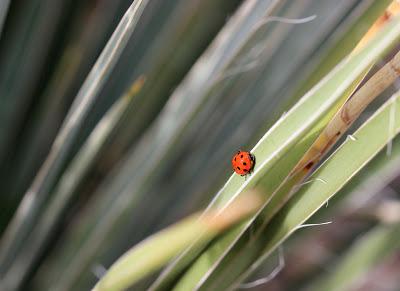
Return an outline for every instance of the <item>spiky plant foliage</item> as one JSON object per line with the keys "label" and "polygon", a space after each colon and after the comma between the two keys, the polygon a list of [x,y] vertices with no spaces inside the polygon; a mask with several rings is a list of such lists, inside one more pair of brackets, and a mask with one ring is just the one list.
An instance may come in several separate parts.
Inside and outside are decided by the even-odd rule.
{"label": "spiky plant foliage", "polygon": [[[265,290],[397,290],[400,280],[394,274],[399,271],[400,213],[398,188],[400,143],[397,134],[400,130],[400,94],[398,90],[400,67],[400,31],[399,4],[395,1],[348,0],[344,1],[234,0],[147,0],[85,1],[55,0],[17,0],[0,3],[0,182],[2,211],[0,218],[0,290],[222,290],[246,289]],[[251,151],[256,157],[254,172],[245,178],[231,173],[230,158],[239,149]]]}

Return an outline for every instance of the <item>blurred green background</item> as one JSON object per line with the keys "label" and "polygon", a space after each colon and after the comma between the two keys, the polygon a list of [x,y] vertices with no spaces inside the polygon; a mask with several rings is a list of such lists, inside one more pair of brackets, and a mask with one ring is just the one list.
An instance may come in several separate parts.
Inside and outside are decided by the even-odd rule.
{"label": "blurred green background", "polygon": [[[7,290],[90,290],[101,274],[127,249],[157,231],[193,212],[204,208],[232,173],[230,159],[237,149],[249,150],[277,120],[299,100],[298,89],[331,50],[344,57],[391,1],[351,0],[174,0],[148,0],[139,17],[130,18],[132,0],[13,0],[0,3],[0,218],[0,286]],[[333,219],[336,223],[307,230],[293,236],[284,246],[286,266],[275,279],[251,290],[300,290],[329,269],[357,238],[372,228],[377,222],[363,212],[371,206],[398,199],[400,166],[395,156],[400,147],[395,139],[392,160],[383,153],[358,175],[314,220],[328,221]],[[399,290],[400,251],[396,251],[373,269],[350,290]],[[254,278],[266,276],[276,264],[275,256],[256,273]],[[360,120],[365,120],[381,102],[364,113]],[[132,290],[144,290],[151,278]],[[277,21],[267,21],[270,16],[282,17]],[[82,252],[84,244],[91,246],[88,252]],[[384,94],[388,96],[397,89],[393,87]],[[293,23],[282,18],[300,20]],[[131,90],[140,83],[140,90]]]}

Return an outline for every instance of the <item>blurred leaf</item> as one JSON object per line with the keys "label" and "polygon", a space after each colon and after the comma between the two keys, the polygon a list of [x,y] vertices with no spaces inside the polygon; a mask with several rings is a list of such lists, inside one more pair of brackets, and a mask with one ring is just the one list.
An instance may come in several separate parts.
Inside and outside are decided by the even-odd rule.
{"label": "blurred leaf", "polygon": [[234,202],[222,211],[216,211],[214,210],[202,215],[198,214],[185,219],[170,227],[152,236],[131,249],[113,264],[108,272],[98,283],[93,290],[99,291],[104,290],[124,290],[137,281],[150,274],[162,266],[186,247],[195,241],[198,243],[209,240],[224,230],[255,211],[263,204],[259,194],[253,191],[252,192]]}
{"label": "blurred leaf", "polygon": [[[352,25],[348,31],[340,37],[340,39],[336,41],[335,45],[324,51],[324,56],[317,64],[313,64],[314,69],[310,75],[304,80],[299,88],[294,95],[301,96],[305,94],[309,90],[324,76],[332,69],[345,57],[352,51],[365,34],[372,24],[385,10],[391,1],[392,0],[386,0],[382,1],[372,1],[370,5],[366,4],[362,8],[367,7],[360,16],[356,18],[356,22]],[[359,11],[355,12],[359,14]]]}
{"label": "blurred leaf", "polygon": [[[1,120],[0,125],[0,160],[2,164],[9,156],[13,148],[17,142],[17,138],[26,114],[34,96],[33,92],[37,89],[39,80],[44,72],[47,62],[46,58],[50,51],[68,11],[69,5],[68,1],[58,0],[53,1],[49,0],[34,0],[21,3],[13,2],[10,5],[6,23],[7,25],[1,35],[0,50],[0,60],[2,64],[0,68],[0,93],[1,99],[0,116]],[[17,9],[22,5],[24,9]]]}
{"label": "blurred leaf", "polygon": [[399,223],[394,225],[379,225],[355,241],[352,245],[333,267],[329,269],[329,274],[324,274],[315,282],[308,286],[307,290],[320,290],[333,291],[350,290],[357,280],[363,276],[366,276],[368,271],[392,254],[400,248],[400,227]]}
{"label": "blurred leaf", "polygon": [[[353,91],[351,87],[369,66],[379,59],[400,37],[400,22],[398,18],[380,35],[369,45],[359,53],[343,61],[338,67],[307,94],[295,107],[279,120],[251,151],[256,157],[256,164],[253,174],[243,183],[241,177],[232,176],[217,195],[211,205],[221,207],[229,202],[232,198],[237,196],[244,190],[256,185],[261,186],[266,195],[267,204],[279,185],[283,182],[286,177],[330,119],[347,96],[343,94]],[[184,287],[190,289],[201,284],[222,259],[251,224],[255,217],[243,225],[234,229],[214,243],[197,261],[188,272],[188,279],[183,281],[189,284]],[[201,247],[187,249],[160,277],[152,288],[163,288],[167,285],[186,267],[188,262],[199,254]]]}
{"label": "blurred leaf", "polygon": [[[60,220],[66,209],[70,204],[72,199],[76,193],[78,187],[86,176],[93,163],[101,152],[122,115],[126,110],[127,106],[142,87],[144,82],[144,78],[139,78],[133,85],[130,91],[113,105],[104,117],[95,128],[76,156],[71,162],[65,171],[55,189],[46,209],[42,213],[36,225],[33,226],[27,238],[30,243],[25,245],[19,251],[12,262],[3,278],[5,286],[18,286],[29,273],[32,268],[34,263],[40,256],[52,233],[59,224]],[[18,279],[12,274],[19,273]]]}
{"label": "blurred leaf", "polygon": [[[295,231],[334,195],[362,168],[400,131],[400,119],[391,120],[391,112],[395,112],[397,117],[400,112],[400,93],[397,93],[372,117],[353,135],[355,140],[349,139],[310,176],[308,184],[303,186],[295,195],[272,220],[265,228],[262,226],[254,230],[257,238],[250,240],[244,237],[228,255],[220,265],[218,270],[209,279],[208,284],[229,284],[233,283],[237,285],[252,273],[285,239]],[[236,266],[230,269],[228,275],[226,265]]]}
{"label": "blurred leaf", "polygon": [[10,2],[10,0],[5,0],[0,3],[0,37],[3,30],[3,25],[7,15],[8,9]]}
{"label": "blurred leaf", "polygon": [[[35,100],[25,118],[24,125],[18,138],[18,143],[13,149],[13,155],[5,163],[1,164],[0,188],[4,190],[7,194],[9,208],[13,211],[14,206],[10,200],[18,203],[39,169],[50,149],[56,135],[80,87],[105,45],[116,25],[115,19],[120,19],[125,11],[121,11],[119,3],[127,0],[108,1],[104,0],[97,0],[96,5],[90,2],[74,5],[68,20],[70,24],[65,27],[58,45],[52,53],[56,59],[55,63],[49,65],[47,76],[40,83],[44,83],[35,95]],[[105,111],[98,102],[93,111]],[[11,214],[1,213],[7,220],[11,219]],[[93,129],[86,121],[83,128],[89,127]],[[74,147],[83,145],[77,142]]]}
{"label": "blurred leaf", "polygon": [[[323,41],[302,64],[301,68],[297,69],[291,77],[290,87],[286,84],[283,97],[280,93],[280,98],[285,100],[278,110],[273,110],[279,112],[288,108],[292,107],[295,102],[318,82],[346,56],[352,52],[361,39],[365,40],[365,33],[371,26],[379,15],[383,13],[389,1],[363,1],[358,3],[346,18],[341,22],[337,24],[331,24],[336,28],[334,30],[327,32]],[[334,12],[333,6],[328,9],[332,13],[328,15],[322,15],[317,12],[317,20],[322,16],[324,21],[328,21],[333,22],[329,18]],[[351,4],[348,0],[345,4],[349,5]],[[318,23],[317,25],[322,28],[322,24]],[[340,6],[345,5],[341,1]],[[296,73],[300,70],[301,74]],[[309,32],[314,34],[317,32]]]}
{"label": "blurred leaf", "polygon": [[[180,137],[182,131],[197,110],[197,106],[201,105],[204,97],[209,99],[209,95],[204,95],[190,87],[183,86],[183,91],[178,92],[168,103],[165,110],[143,136],[128,153],[114,171],[110,171],[110,175],[104,181],[88,205],[91,210],[81,216],[78,227],[72,230],[73,234],[64,241],[62,254],[56,258],[56,264],[77,264],[79,267],[70,267],[68,272],[64,274],[65,267],[57,268],[52,268],[53,276],[57,277],[57,270],[62,276],[66,286],[73,284],[83,275],[92,279],[91,274],[81,272],[79,268],[87,268],[89,260],[98,252],[98,248],[103,246],[103,239],[112,240],[118,236],[114,232],[122,230],[113,226],[124,220],[128,223],[134,219],[130,208],[137,200],[146,189],[141,186],[147,187],[151,178],[158,175],[157,173],[165,171],[166,163],[170,158],[170,152],[175,150],[176,139]],[[165,96],[164,91],[153,85],[163,79],[159,74],[160,61],[170,61],[170,70],[174,69],[177,63],[170,59],[165,52],[177,54],[176,50],[171,52],[173,47],[181,45],[171,40],[171,46],[167,51],[165,47],[160,46],[153,52],[156,65],[146,76],[146,83],[142,90],[129,108],[139,111],[141,115],[134,114],[132,109],[125,120],[118,126],[123,126],[125,131],[137,131],[140,126],[134,121],[146,111],[146,107],[140,106],[136,102],[139,98],[148,103],[150,96],[160,97],[157,93],[160,89]],[[176,31],[171,28],[174,38],[188,37],[194,42],[203,42],[202,34],[209,31],[210,22],[203,26],[201,22],[196,24],[198,39],[192,34],[184,34],[185,31]],[[224,2],[211,1],[198,3],[202,9],[191,11],[195,14],[210,15],[209,6],[222,7]],[[225,63],[213,58],[211,64],[210,71],[223,68]],[[183,19],[174,19],[174,26],[181,22],[194,21],[195,18],[187,18],[187,11],[181,11],[185,13]],[[203,74],[203,67],[198,67],[208,86],[212,85],[207,74]],[[225,20],[225,14],[222,20],[216,17],[213,24],[213,29],[217,29],[219,24]],[[218,47],[217,55],[226,54],[225,45]],[[218,16],[223,15],[225,10],[220,9],[213,12]],[[234,1],[222,8],[228,10],[233,8]],[[172,80],[168,78],[159,86],[164,86]],[[201,88],[195,79],[194,87]],[[126,242],[126,230],[122,234]],[[191,83],[194,74],[189,77]],[[58,284],[58,280],[54,280],[54,284]],[[186,55],[185,50],[181,48],[182,52]],[[163,51],[162,56],[157,53]],[[186,29],[195,29],[190,26]],[[166,73],[165,78],[171,75]],[[153,86],[146,84],[152,82]],[[193,7],[193,4],[185,4]],[[74,250],[72,254],[68,252]]]}
{"label": "blurred leaf", "polygon": [[0,249],[0,269],[3,273],[16,255],[18,248],[27,236],[32,226],[37,220],[44,203],[55,185],[64,165],[68,162],[67,158],[75,143],[76,139],[88,113],[95,104],[97,94],[110,74],[115,63],[119,57],[135,27],[142,12],[147,3],[147,0],[140,0],[135,2],[127,12],[109,41],[78,94],[54,143],[48,157],[36,177],[31,186],[26,193],[20,205],[2,238]]}
{"label": "blurred leaf", "polygon": [[[388,63],[398,42],[398,24],[394,24],[397,35],[386,35],[379,29],[400,12],[400,4],[395,0],[377,22],[373,22],[390,1],[354,0],[322,1],[253,0],[215,1],[211,0],[147,1],[138,21],[126,34],[118,52],[103,76],[94,76],[100,64],[92,67],[115,28],[133,0],[93,1],[50,0],[6,1],[0,5],[0,31],[0,98],[2,106],[0,110],[0,181],[2,212],[0,216],[0,234],[9,221],[24,193],[29,190],[0,243],[0,290],[87,290],[94,286],[98,278],[126,286],[135,281],[134,290],[162,289],[206,289],[217,290],[236,287],[255,269],[251,280],[270,272],[275,266],[275,258],[269,255],[296,228],[295,223],[316,210],[323,199],[316,194],[302,201],[302,191],[314,186],[327,197],[337,190],[323,188],[324,180],[303,180],[314,168],[296,172],[293,168],[313,143],[313,149],[325,153],[337,138],[327,139],[315,146],[315,139],[333,125],[331,118],[357,86],[361,87],[345,105],[352,108],[362,91],[373,97],[393,82],[394,74],[377,82],[359,83],[374,63],[377,70],[385,63],[391,75],[399,64]],[[319,210],[313,221],[325,221],[335,217],[335,224],[291,235],[286,268],[269,284],[281,290],[296,290],[309,285],[324,267],[333,264],[332,252],[342,252],[356,236],[362,234],[378,220],[388,221],[394,208],[382,210],[388,200],[398,207],[398,192],[397,139],[387,147],[387,157],[383,152],[345,188],[327,206]],[[263,192],[263,208],[220,236],[203,236],[193,225],[144,252],[135,247],[134,256],[125,264],[109,269],[118,257],[140,241],[205,206],[227,179],[225,187],[209,207],[209,211],[223,211],[231,207],[230,201],[247,197],[242,192],[255,186]],[[260,139],[254,150],[257,159],[255,175],[246,178],[231,177],[230,156],[239,148],[248,150]],[[361,39],[362,44],[378,31],[380,43],[370,44],[369,52],[346,60],[335,68]],[[376,99],[352,126],[356,128],[384,103]],[[138,79],[142,84],[142,76],[147,81],[131,101],[120,97],[132,89]],[[177,255],[181,257],[157,279],[158,268]],[[397,105],[386,105],[390,107],[388,131],[394,135],[392,126]],[[95,83],[86,78],[85,88],[80,88],[91,69],[96,85],[88,95],[81,93]],[[379,99],[386,99],[398,89],[395,82]],[[322,84],[318,85],[296,105],[302,94],[322,78]],[[359,188],[353,194],[350,184],[368,187],[367,191]],[[341,167],[331,182],[344,178]],[[38,172],[53,143],[52,155]],[[324,254],[312,248],[315,243],[325,248]],[[359,140],[345,140],[341,149]],[[379,172],[368,171],[376,161]],[[138,245],[139,249],[152,241],[152,237]],[[286,202],[295,203],[300,200],[300,210]],[[357,114],[367,102],[355,107]],[[288,223],[281,209],[292,218]],[[356,154],[356,162],[360,163],[361,153]],[[265,133],[277,120],[276,125],[262,138]],[[381,279],[381,273],[368,281]]]}

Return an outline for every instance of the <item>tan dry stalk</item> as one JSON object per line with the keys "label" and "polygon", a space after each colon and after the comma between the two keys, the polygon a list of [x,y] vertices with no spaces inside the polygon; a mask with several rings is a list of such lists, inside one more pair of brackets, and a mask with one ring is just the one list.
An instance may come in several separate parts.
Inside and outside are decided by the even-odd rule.
{"label": "tan dry stalk", "polygon": [[371,27],[362,38],[354,49],[352,53],[354,53],[358,51],[364,47],[382,28],[382,27],[394,17],[400,13],[400,4],[398,0],[394,0],[388,7],[385,11],[374,23]]}
{"label": "tan dry stalk", "polygon": [[[296,166],[292,172],[291,176],[299,174],[300,170],[304,172],[301,176],[305,176],[312,168],[332,146],[350,126],[366,107],[381,93],[396,80],[400,73],[399,52],[397,55],[366,82],[364,86],[355,93],[352,98],[349,98],[320,135]],[[353,50],[352,54],[356,53],[361,49],[394,17],[400,14],[400,4],[398,0],[394,0],[385,11],[383,15],[378,18]]]}
{"label": "tan dry stalk", "polygon": [[302,171],[308,172],[322,157],[343,134],[358,117],[368,105],[397,79],[400,75],[400,52],[396,52],[398,53],[384,66],[369,79],[341,108],[332,119],[292,172],[292,175]]}

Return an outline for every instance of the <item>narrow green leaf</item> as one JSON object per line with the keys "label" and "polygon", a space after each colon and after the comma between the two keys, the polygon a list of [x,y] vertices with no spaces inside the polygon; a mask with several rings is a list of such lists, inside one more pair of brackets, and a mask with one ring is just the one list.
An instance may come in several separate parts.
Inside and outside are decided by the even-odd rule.
{"label": "narrow green leaf", "polygon": [[[233,175],[219,192],[209,207],[218,207],[222,208],[243,191],[257,185],[265,192],[267,203],[276,189],[281,184],[339,107],[353,89],[355,83],[365,70],[380,58],[397,42],[400,36],[400,20],[396,19],[364,49],[357,54],[350,57],[345,60],[316,86],[294,107],[269,130],[251,152],[256,156],[256,165],[253,174],[245,181],[240,177]],[[182,279],[190,284],[183,287],[190,289],[204,282],[220,262],[250,225],[256,216],[235,229],[216,241],[197,261],[191,268],[188,274],[191,279]],[[201,248],[189,248],[176,260],[161,275],[153,286],[153,290],[161,290],[171,284],[177,274],[186,267],[188,262],[200,253]]]}
{"label": "narrow green leaf", "polygon": [[[297,91],[294,95],[301,96],[303,95],[311,88],[338,63],[351,52],[373,23],[385,10],[392,0],[385,0],[383,1],[373,1],[370,5],[357,20],[346,33],[343,34],[333,47],[324,52],[324,55],[317,65],[315,63],[315,68],[307,78],[302,83]],[[367,4],[363,3],[364,7]]]}
{"label": "narrow green leaf", "polygon": [[344,58],[349,55],[367,31],[373,24],[379,16],[383,14],[390,0],[374,1],[359,3],[357,7],[348,16],[345,21],[341,22],[334,31],[330,34],[328,38],[313,54],[313,58],[304,64],[301,69],[302,77],[300,81],[294,85],[292,89],[288,91],[290,95],[284,103],[285,108],[290,107],[328,73]]}
{"label": "narrow green leaf", "polygon": [[[265,229],[260,231],[258,238],[248,241],[243,238],[240,242],[219,267],[223,269],[223,265],[231,264],[235,266],[235,272],[231,267],[229,275],[218,273],[219,280],[234,282],[236,286],[247,277],[289,236],[295,231],[333,196],[385,146],[400,130],[400,118],[391,121],[391,111],[395,111],[395,117],[400,115],[400,91],[390,100],[353,135],[355,140],[349,139],[327,160],[309,178],[310,183],[302,187],[289,202],[272,220]],[[216,284],[218,278],[213,278],[209,280]]]}
{"label": "narrow green leaf", "polygon": [[3,29],[3,25],[6,18],[10,2],[10,0],[5,0],[0,3],[0,37]]}
{"label": "narrow green leaf", "polygon": [[[61,177],[54,191],[48,206],[41,215],[36,225],[32,227],[27,239],[30,243],[23,246],[13,260],[7,271],[3,276],[3,280],[8,287],[17,288],[28,274],[36,260],[38,259],[48,241],[51,234],[59,223],[60,219],[76,193],[78,187],[86,176],[92,165],[109,139],[118,122],[123,115],[129,103],[137,92],[143,86],[143,79],[139,79],[134,85],[131,94],[123,96],[113,105],[95,128],[69,165]],[[14,276],[15,272],[19,274],[19,277]]]}
{"label": "narrow green leaf", "polygon": [[236,201],[223,211],[213,211],[209,212],[204,215],[194,215],[154,235],[140,243],[127,252],[113,264],[108,272],[98,283],[93,290],[98,291],[114,291],[123,290],[157,270],[186,247],[195,241],[199,243],[210,240],[228,227],[252,213],[253,213],[262,205],[262,201],[257,193],[254,192]]}
{"label": "narrow green leaf", "polygon": [[[229,24],[221,32],[215,41],[194,66],[182,83],[174,92],[158,117],[143,135],[118,168],[109,175],[98,189],[90,202],[91,211],[80,217],[80,223],[74,226],[70,235],[63,244],[63,249],[55,261],[56,269],[60,270],[58,275],[70,283],[82,274],[84,269],[105,244],[114,244],[119,235],[109,235],[117,229],[114,225],[132,223],[132,217],[129,213],[136,212],[137,203],[144,197],[149,200],[149,187],[154,184],[152,179],[164,173],[170,159],[173,159],[182,140],[182,135],[193,129],[193,120],[204,107],[205,103],[216,96],[215,91],[220,92],[227,84],[219,78],[228,70],[236,66],[235,62],[240,58],[245,58],[248,51],[242,51],[243,46],[248,42],[247,36],[235,42],[237,35],[251,35],[253,25],[263,18],[263,13],[258,18],[250,17],[258,11],[271,11],[279,0],[273,0],[273,4],[266,2],[260,2],[261,8],[252,10],[247,9],[247,14],[240,14],[230,19]],[[203,4],[208,6],[212,5],[216,9],[221,3],[211,1]],[[207,14],[208,9],[202,6],[201,14]],[[126,131],[132,126],[126,123]],[[67,274],[62,271],[68,269]],[[221,100],[224,96],[218,96]],[[154,193],[159,196],[159,192]]]}
{"label": "narrow green leaf", "polygon": [[314,291],[324,290],[329,291],[333,291],[350,290],[354,283],[371,269],[390,255],[400,248],[400,227],[399,223],[394,225],[380,225],[375,227],[370,231],[354,242],[351,247],[336,264],[333,268],[329,268],[329,273],[320,277],[316,282],[307,288],[307,290]]}
{"label": "narrow green leaf", "polygon": [[26,238],[29,233],[32,226],[37,220],[44,203],[55,185],[59,176],[68,160],[67,160],[87,116],[95,104],[98,93],[105,83],[134,30],[144,8],[147,4],[148,0],[140,0],[134,2],[123,18],[91,71],[72,105],[63,125],[58,134],[47,158],[25,195],[19,206],[2,239],[0,249],[0,270],[8,269],[6,268],[16,254],[19,247]]}

